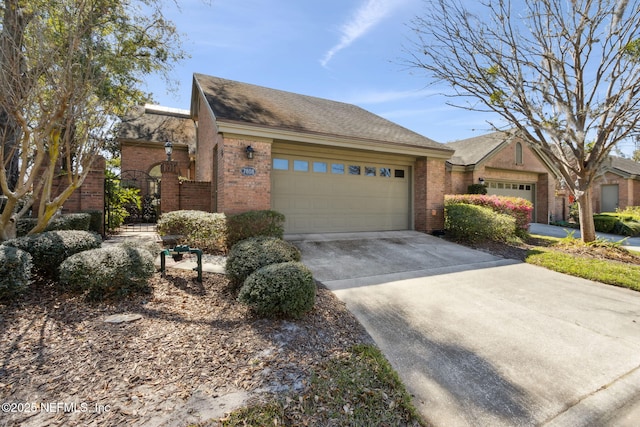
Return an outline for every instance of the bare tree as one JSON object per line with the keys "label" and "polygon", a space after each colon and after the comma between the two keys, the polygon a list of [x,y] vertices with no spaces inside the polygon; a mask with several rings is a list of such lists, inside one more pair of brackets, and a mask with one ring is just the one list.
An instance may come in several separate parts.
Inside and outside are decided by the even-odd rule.
{"label": "bare tree", "polygon": [[640,5],[638,1],[620,0],[485,0],[478,2],[464,2],[457,0],[428,0],[425,15],[415,18],[411,26],[417,37],[410,51],[410,65],[422,69],[436,82],[444,82],[451,86],[453,92],[446,95],[467,101],[451,103],[466,109],[496,113],[528,143],[546,156],[578,201],[583,241],[594,241],[595,235],[590,188],[614,145],[637,132],[640,118]]}
{"label": "bare tree", "polygon": [[[31,232],[42,231],[65,201],[82,184],[103,144],[104,135],[113,124],[116,116],[123,113],[128,106],[147,100],[147,95],[138,89],[142,76],[155,72],[167,73],[174,62],[184,57],[174,26],[162,17],[160,0],[5,0],[0,7],[2,14],[0,33],[0,167],[0,193],[4,195],[4,207],[0,216],[0,241],[9,237],[16,219],[25,213],[35,198],[39,204],[32,209],[37,213],[38,223]],[[64,180],[65,188],[54,193],[52,186],[56,178]]]}

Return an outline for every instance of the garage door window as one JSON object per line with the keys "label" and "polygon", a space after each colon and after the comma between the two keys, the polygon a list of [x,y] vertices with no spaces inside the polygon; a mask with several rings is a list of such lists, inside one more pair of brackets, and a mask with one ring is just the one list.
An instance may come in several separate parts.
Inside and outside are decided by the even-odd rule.
{"label": "garage door window", "polygon": [[404,178],[405,176],[405,171],[402,169],[395,169],[394,173],[394,177],[397,178]]}
{"label": "garage door window", "polygon": [[350,165],[349,168],[349,174],[352,175],[361,175],[361,166],[357,165]]}
{"label": "garage door window", "polygon": [[379,172],[381,177],[391,177],[391,169],[389,168],[380,168]]}
{"label": "garage door window", "polygon": [[294,171],[303,172],[308,172],[309,170],[309,163],[308,161],[300,160],[294,160]]}
{"label": "garage door window", "polygon": [[376,168],[374,167],[365,166],[365,176],[376,176]]}
{"label": "garage door window", "polygon": [[289,161],[286,159],[274,158],[273,161],[273,168],[276,170],[288,170],[289,168]]}
{"label": "garage door window", "polygon": [[313,172],[320,173],[326,173],[327,171],[327,163],[323,162],[313,162]]}
{"label": "garage door window", "polygon": [[345,173],[345,169],[344,164],[332,164],[331,171],[332,174],[343,174]]}

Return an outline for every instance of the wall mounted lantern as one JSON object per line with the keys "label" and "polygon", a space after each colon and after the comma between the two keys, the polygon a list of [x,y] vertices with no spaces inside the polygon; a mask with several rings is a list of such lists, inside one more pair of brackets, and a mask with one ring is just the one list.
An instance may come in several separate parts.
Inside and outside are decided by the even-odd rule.
{"label": "wall mounted lantern", "polygon": [[167,156],[167,161],[171,161],[171,157],[173,150],[173,146],[171,142],[167,141],[164,146],[165,152]]}
{"label": "wall mounted lantern", "polygon": [[251,145],[248,145],[245,150],[246,152],[247,159],[253,159],[254,157],[254,153],[255,151]]}
{"label": "wall mounted lantern", "polygon": [[480,185],[485,185],[485,181],[484,178],[480,177],[478,180]]}

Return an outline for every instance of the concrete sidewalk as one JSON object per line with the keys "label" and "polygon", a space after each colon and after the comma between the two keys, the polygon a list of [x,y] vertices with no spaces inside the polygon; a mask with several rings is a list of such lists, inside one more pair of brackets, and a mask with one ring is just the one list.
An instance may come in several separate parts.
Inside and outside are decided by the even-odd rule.
{"label": "concrete sidewalk", "polygon": [[478,426],[551,425],[555,426],[626,425],[636,417],[640,400],[640,293],[603,285],[553,272],[545,269],[499,258],[417,232],[344,234],[287,237],[302,250],[303,261],[326,286],[333,290],[362,323],[392,364],[413,396],[415,405],[427,421],[435,426]]}

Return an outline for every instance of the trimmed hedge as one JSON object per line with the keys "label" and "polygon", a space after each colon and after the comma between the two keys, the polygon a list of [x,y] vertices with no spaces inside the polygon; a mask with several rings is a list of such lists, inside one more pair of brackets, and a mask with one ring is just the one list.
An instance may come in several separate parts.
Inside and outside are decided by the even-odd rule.
{"label": "trimmed hedge", "polygon": [[[56,217],[49,223],[45,229],[45,231],[63,230],[76,230],[89,231],[92,223],[92,214],[87,212],[83,213],[76,213],[66,214]],[[26,234],[37,225],[38,219],[36,218],[19,218],[17,224],[17,236],[19,237],[28,235]],[[95,232],[99,232],[100,228],[99,229]]]}
{"label": "trimmed hedge", "polygon": [[243,240],[234,245],[231,249],[227,257],[226,266],[226,273],[232,285],[238,286],[244,282],[247,277],[260,268],[272,264],[293,261],[300,261],[301,255],[298,249],[291,244],[279,238],[262,236],[258,236]]}
{"label": "trimmed hedge", "polygon": [[609,233],[613,232],[615,227],[619,220],[616,216],[612,216],[607,214],[597,214],[593,215],[594,225],[597,232]]}
{"label": "trimmed hedge", "polygon": [[168,235],[174,235],[183,236],[179,241],[180,244],[185,244],[191,247],[198,248],[208,253],[217,253],[226,251],[226,216],[222,213],[209,213],[204,211],[190,210],[180,210],[163,214],[159,219],[157,225],[158,233],[163,236]]}
{"label": "trimmed hedge", "polygon": [[92,232],[75,230],[62,230],[58,231],[49,231],[33,235],[16,238],[5,241],[4,245],[15,247],[26,251],[32,256],[33,264],[38,273],[51,278],[57,278],[57,269],[64,260],[74,254],[96,248],[101,246],[102,240],[100,236]]}
{"label": "trimmed hedge", "polygon": [[237,243],[250,237],[263,236],[274,237],[283,239],[285,216],[278,212],[271,210],[260,210],[258,211],[250,211],[236,215],[227,218],[227,248],[231,248]]}
{"label": "trimmed hedge", "polygon": [[24,292],[27,288],[31,279],[32,258],[29,253],[18,248],[4,245],[0,245],[0,299],[8,299],[16,296]]}
{"label": "trimmed hedge", "polygon": [[120,245],[115,245],[109,247],[99,248],[78,253],[68,258],[61,264],[59,269],[60,277],[59,282],[64,288],[74,291],[88,291],[87,298],[93,300],[99,300],[109,296],[121,297],[136,292],[148,292],[148,280],[155,272],[154,258],[148,250]]}
{"label": "trimmed hedge", "polygon": [[500,241],[507,241],[516,237],[515,219],[509,215],[498,213],[487,207],[474,205],[463,203],[453,203],[449,202],[445,207],[445,229],[453,238],[473,243],[487,240]]}
{"label": "trimmed hedge", "polygon": [[295,318],[299,318],[313,308],[316,295],[316,287],[311,271],[300,262],[288,262],[268,265],[257,270],[246,279],[239,293],[238,300],[247,305],[260,315],[268,317],[282,316]]}
{"label": "trimmed hedge", "polygon": [[516,235],[523,237],[528,234],[529,224],[532,218],[533,207],[532,203],[524,199],[516,197],[508,197],[492,195],[491,196],[483,195],[470,195],[445,195],[445,206],[448,204],[457,204],[462,203],[486,207],[498,213],[509,215],[515,219]]}
{"label": "trimmed hedge", "polygon": [[103,212],[99,210],[90,210],[83,213],[90,215],[90,219],[88,231],[91,231],[100,234],[102,230],[103,226]]}

